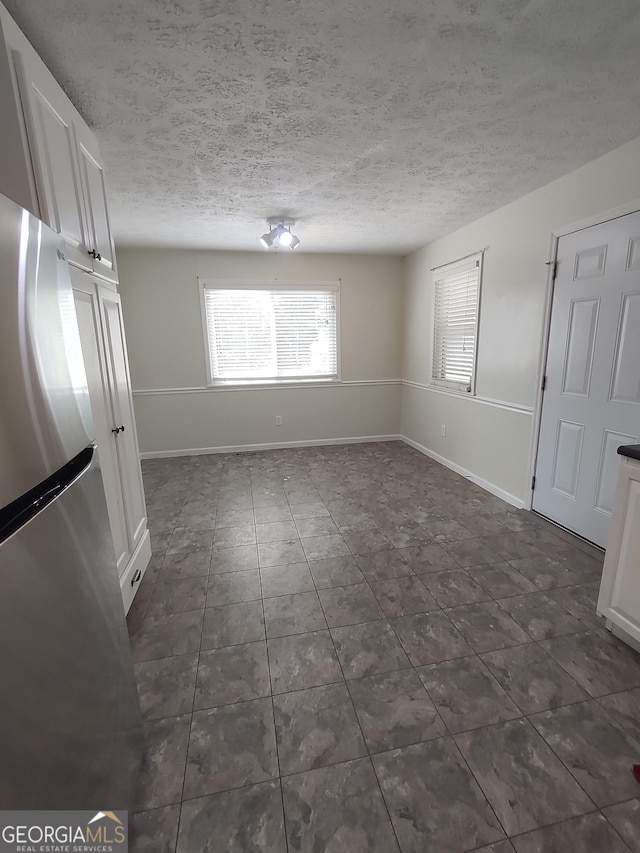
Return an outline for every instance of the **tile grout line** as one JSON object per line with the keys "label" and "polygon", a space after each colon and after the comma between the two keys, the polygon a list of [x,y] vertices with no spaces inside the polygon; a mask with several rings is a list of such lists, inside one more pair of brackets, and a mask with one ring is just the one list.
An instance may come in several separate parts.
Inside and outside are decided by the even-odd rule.
{"label": "tile grout line", "polygon": [[[265,650],[267,661],[269,684],[269,699],[271,710],[271,716],[273,727],[273,732],[278,786],[280,797],[280,803],[283,826],[284,842],[287,852],[289,847],[282,780],[275,713],[275,709],[273,695],[273,682],[271,672],[271,661],[270,657],[266,626],[266,614],[264,606],[264,593],[261,570],[259,567],[259,579],[261,595],[262,621],[263,626]],[[255,506],[253,506],[254,518],[255,521]]]}
{"label": "tile grout line", "polygon": [[[212,533],[211,542],[211,548],[209,552],[209,572],[207,575],[207,580],[205,600],[205,606],[202,610],[202,615],[200,625],[200,639],[196,671],[196,676],[194,681],[191,716],[186,756],[185,757],[185,765],[181,795],[179,830],[182,819],[182,806],[186,785],[186,779],[189,762],[189,755],[191,748],[191,740],[193,729],[195,700],[200,674],[200,669],[202,650],[202,644],[204,628],[204,620],[208,595],[208,581],[210,574],[212,555],[213,540],[215,533]],[[219,496],[217,496],[214,523],[214,532],[218,508]]]}
{"label": "tile grout line", "polygon": [[[202,609],[202,615],[200,623],[200,640],[199,644],[195,677],[193,687],[189,731],[186,748],[184,769],[180,799],[180,805],[177,832],[176,835],[176,850],[180,836],[180,832],[182,821],[183,807],[187,773],[189,765],[189,756],[191,749],[191,740],[193,731],[195,698],[200,674],[200,665],[202,649],[202,640],[204,628],[204,618],[208,593],[208,579],[209,575],[207,575],[207,582],[205,600],[205,608]],[[212,557],[210,551],[209,564],[210,571]],[[216,517],[217,515],[217,501],[216,503]]]}

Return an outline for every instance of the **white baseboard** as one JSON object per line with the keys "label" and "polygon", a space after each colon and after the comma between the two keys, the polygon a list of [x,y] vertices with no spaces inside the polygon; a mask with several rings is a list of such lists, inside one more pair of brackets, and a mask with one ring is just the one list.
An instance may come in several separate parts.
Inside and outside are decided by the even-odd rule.
{"label": "white baseboard", "polygon": [[477,485],[499,498],[519,509],[524,508],[525,504],[524,500],[509,493],[492,483],[482,478],[478,477],[466,469],[405,436],[399,436],[400,440],[437,462],[470,480]]}
{"label": "white baseboard", "polygon": [[321,439],[298,441],[198,448],[186,448],[174,450],[141,452],[140,459],[170,458],[177,457],[281,449],[292,449],[304,447],[314,447],[392,441],[402,441],[442,465],[465,477],[497,497],[518,508],[524,508],[524,500],[516,497],[490,482],[479,477],[464,468],[406,437],[398,434],[385,435],[346,437],[331,439]]}
{"label": "white baseboard", "polygon": [[329,439],[317,439],[300,441],[224,446],[201,448],[188,448],[173,450],[141,452],[140,459],[168,458],[186,456],[242,452],[309,447],[380,442],[406,440],[396,433],[391,435],[363,436]]}

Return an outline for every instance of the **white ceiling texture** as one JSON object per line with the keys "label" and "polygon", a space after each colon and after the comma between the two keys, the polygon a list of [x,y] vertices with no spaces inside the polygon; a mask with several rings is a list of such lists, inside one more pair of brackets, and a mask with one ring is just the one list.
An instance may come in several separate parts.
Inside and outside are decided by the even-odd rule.
{"label": "white ceiling texture", "polygon": [[97,135],[107,168],[116,243],[257,250],[267,217],[282,214],[296,219],[301,251],[368,251],[404,254],[580,166],[640,134],[640,2],[634,0],[311,0],[4,0],[7,7]]}

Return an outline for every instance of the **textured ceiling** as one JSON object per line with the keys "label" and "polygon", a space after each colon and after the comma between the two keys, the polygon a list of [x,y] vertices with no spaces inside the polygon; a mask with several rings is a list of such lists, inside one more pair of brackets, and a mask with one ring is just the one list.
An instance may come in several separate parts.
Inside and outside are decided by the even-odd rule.
{"label": "textured ceiling", "polygon": [[564,174],[640,134],[640,3],[630,0],[332,0],[4,0],[7,7],[97,135],[107,167],[116,243],[256,250],[267,216],[285,214],[297,219],[301,250],[408,252]]}

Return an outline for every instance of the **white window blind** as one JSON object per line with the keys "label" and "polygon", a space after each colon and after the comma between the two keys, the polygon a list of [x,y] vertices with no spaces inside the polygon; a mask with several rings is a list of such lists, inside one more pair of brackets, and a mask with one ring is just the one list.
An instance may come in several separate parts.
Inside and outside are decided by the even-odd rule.
{"label": "white window blind", "polygon": [[434,325],[432,367],[432,382],[452,389],[472,393],[474,386],[482,254],[434,270]]}
{"label": "white window blind", "polygon": [[253,284],[240,286],[211,282],[203,284],[203,307],[210,382],[270,381],[336,379],[338,375],[337,340],[337,310],[338,284],[298,285]]}

